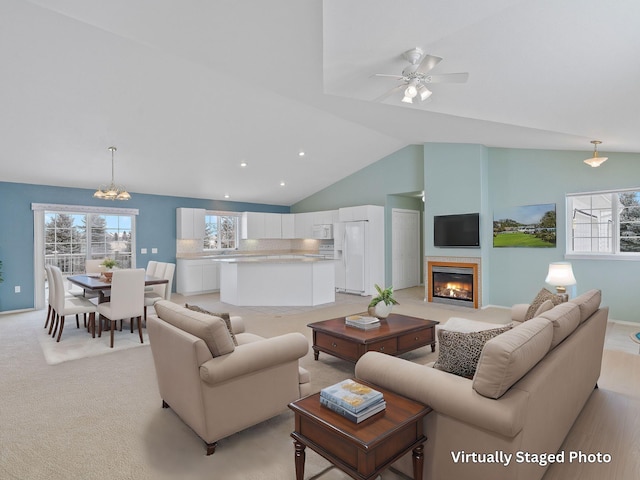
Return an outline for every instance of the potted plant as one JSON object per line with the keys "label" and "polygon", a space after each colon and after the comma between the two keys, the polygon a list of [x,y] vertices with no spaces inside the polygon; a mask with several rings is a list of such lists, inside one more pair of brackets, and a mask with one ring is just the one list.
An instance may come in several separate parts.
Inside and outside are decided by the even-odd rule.
{"label": "potted plant", "polygon": [[370,315],[382,319],[387,318],[391,312],[393,304],[394,305],[400,304],[393,297],[393,288],[392,286],[382,289],[379,285],[375,284],[378,295],[373,297],[369,304],[369,308],[368,310]]}
{"label": "potted plant", "polygon": [[101,264],[101,265],[105,267],[106,271],[104,272],[103,273],[106,278],[110,281],[112,277],[113,273],[111,270],[118,265],[117,261],[115,259],[109,258],[105,258]]}

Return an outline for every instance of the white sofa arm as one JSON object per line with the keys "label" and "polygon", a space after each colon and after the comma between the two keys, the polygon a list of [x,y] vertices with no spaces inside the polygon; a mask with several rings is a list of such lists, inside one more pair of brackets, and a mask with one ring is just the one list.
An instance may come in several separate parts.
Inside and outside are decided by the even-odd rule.
{"label": "white sofa arm", "polygon": [[511,308],[511,316],[512,320],[520,322],[524,322],[526,314],[531,304],[514,304]]}
{"label": "white sofa arm", "polygon": [[234,334],[244,333],[245,331],[245,325],[243,320],[241,316],[230,316],[231,328]]}
{"label": "white sofa arm", "polygon": [[472,380],[429,367],[377,352],[367,352],[357,363],[355,369],[356,377],[430,406],[434,411],[473,425],[512,438],[523,429],[528,392],[512,389],[497,400],[484,397],[472,390]]}
{"label": "white sofa arm", "polygon": [[213,385],[234,378],[266,369],[270,367],[297,360],[307,354],[309,347],[308,341],[303,334],[296,332],[245,344],[237,346],[234,351],[226,355],[215,357],[207,361],[200,366],[200,378],[207,383]]}

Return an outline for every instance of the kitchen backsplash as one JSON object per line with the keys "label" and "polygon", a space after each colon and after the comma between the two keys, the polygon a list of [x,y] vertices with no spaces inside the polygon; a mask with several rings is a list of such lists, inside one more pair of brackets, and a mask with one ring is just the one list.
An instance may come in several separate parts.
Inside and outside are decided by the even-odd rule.
{"label": "kitchen backsplash", "polygon": [[[251,252],[275,252],[280,251],[288,253],[290,252],[301,253],[318,253],[321,245],[326,245],[330,242],[326,240],[306,239],[263,239],[257,240],[253,239],[251,240],[240,240],[238,251]],[[197,255],[203,253],[203,240],[177,240],[176,245],[176,253],[178,257],[185,255]]]}

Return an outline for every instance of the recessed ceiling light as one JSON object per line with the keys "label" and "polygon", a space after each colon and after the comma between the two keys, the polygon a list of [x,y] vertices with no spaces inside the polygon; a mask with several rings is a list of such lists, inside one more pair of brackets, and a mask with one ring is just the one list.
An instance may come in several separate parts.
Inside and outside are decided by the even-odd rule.
{"label": "recessed ceiling light", "polygon": [[300,156],[298,157],[301,157],[305,156],[305,152],[303,151],[299,151],[298,155]]}
{"label": "recessed ceiling light", "polygon": [[229,194],[224,194],[224,198],[227,199],[229,198]]}
{"label": "recessed ceiling light", "polygon": [[240,164],[241,167],[247,167],[248,165],[246,161],[242,161]]}
{"label": "recessed ceiling light", "polygon": [[283,181],[281,181],[280,184],[280,186],[285,186],[285,182]]}

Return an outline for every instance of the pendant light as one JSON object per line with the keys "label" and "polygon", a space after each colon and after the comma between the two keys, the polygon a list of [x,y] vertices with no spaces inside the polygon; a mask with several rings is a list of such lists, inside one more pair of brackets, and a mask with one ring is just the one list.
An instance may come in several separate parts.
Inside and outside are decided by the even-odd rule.
{"label": "pendant light", "polygon": [[608,157],[601,157],[597,154],[599,153],[597,149],[599,144],[603,143],[598,140],[592,140],[591,142],[594,146],[593,157],[588,159],[584,160],[584,162],[592,167],[598,167],[608,159]]}
{"label": "pendant light", "polygon": [[114,179],[114,152],[118,149],[114,146],[112,146],[107,148],[111,152],[112,174],[111,183],[107,186],[103,185],[94,193],[93,197],[96,198],[108,200],[127,200],[131,199],[131,196],[123,185],[116,185]]}

